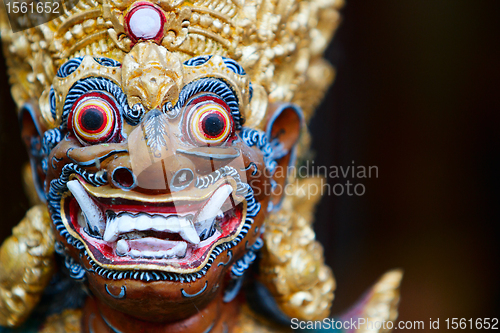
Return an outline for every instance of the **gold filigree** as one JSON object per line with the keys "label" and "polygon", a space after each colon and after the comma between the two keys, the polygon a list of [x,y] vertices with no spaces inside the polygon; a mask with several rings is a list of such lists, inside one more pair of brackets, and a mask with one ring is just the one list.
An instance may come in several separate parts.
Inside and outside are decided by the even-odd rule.
{"label": "gold filigree", "polygon": [[192,13],[190,8],[182,8],[177,10],[174,12],[169,12],[166,19],[170,23],[165,30],[165,37],[162,43],[167,49],[172,50],[177,49],[181,45],[182,45],[187,37],[190,23],[189,19]]}
{"label": "gold filigree", "polygon": [[13,233],[2,245],[0,249],[0,326],[7,326],[14,327],[23,323],[38,302],[44,289],[48,284],[53,272],[55,264],[53,256],[55,240],[47,210],[44,205],[37,205],[30,209],[23,220],[13,229]]}
{"label": "gold filigree", "polygon": [[47,318],[45,322],[39,332],[42,333],[78,333],[82,332],[81,326],[82,311],[78,310],[68,309],[59,314],[55,314]]}
{"label": "gold filigree", "polygon": [[[159,44],[177,55],[181,61],[197,55],[218,55],[233,58],[241,64],[248,74],[253,84],[261,86],[268,97],[268,102],[294,102],[306,111],[306,118],[309,119],[315,106],[319,103],[333,77],[331,66],[322,59],[322,54],[340,20],[338,10],[343,4],[342,0],[315,0],[309,1],[293,0],[282,2],[267,0],[259,1],[199,0],[190,2],[184,1],[152,1],[151,3],[162,10],[167,20],[163,37]],[[53,21],[22,32],[14,33],[10,30],[2,7],[2,27],[1,32],[11,80],[13,96],[19,107],[31,98],[38,101],[44,91],[48,91],[58,67],[70,58],[87,55],[103,56],[122,61],[133,45],[124,28],[125,15],[137,1],[111,1],[81,0],[75,7]],[[44,112],[48,128],[57,127]],[[256,106],[257,113],[263,109]]]}
{"label": "gold filigree", "polygon": [[183,81],[183,67],[179,57],[169,51],[165,48],[150,42],[137,44],[123,60],[122,71],[122,79],[124,91],[127,95],[129,105],[131,106],[140,102],[148,109],[160,108],[167,101],[171,101],[174,105],[177,101]]}
{"label": "gold filigree", "polygon": [[326,318],[330,313],[330,307],[334,296],[335,282],[331,270],[324,263],[322,246],[315,239],[315,234],[312,228],[312,223],[314,208],[321,196],[319,194],[313,195],[307,190],[312,187],[321,188],[322,178],[310,178],[301,180],[292,180],[287,191],[290,195],[285,198],[282,209],[271,215],[266,221],[266,231],[263,235],[265,243],[262,253],[262,259],[260,265],[260,279],[268,288],[274,296],[281,310],[291,318],[299,318],[305,320],[314,320]]}
{"label": "gold filigree", "polygon": [[[168,23],[164,28],[164,37],[161,44],[171,51],[178,48],[187,38],[191,15],[191,9],[188,7],[180,7],[182,1],[173,2],[169,1],[160,1],[156,3],[165,13],[165,18]],[[119,2],[107,0],[103,2],[103,17],[106,21],[111,22],[112,28],[108,28],[108,34],[122,51],[129,52],[131,47],[134,43],[126,34],[126,26],[125,22],[127,13],[133,8],[136,1],[129,1]]]}
{"label": "gold filigree", "polygon": [[[399,291],[402,275],[402,270],[393,270],[384,274],[368,292],[361,302],[359,307],[355,307],[352,311],[336,319],[343,321],[352,319],[357,323],[359,318],[363,318],[366,324],[358,325],[354,332],[361,333],[387,333],[391,331],[385,324],[378,329],[369,323],[395,321],[398,315]],[[286,327],[280,327],[268,321],[264,318],[256,314],[247,307],[243,305],[238,322],[235,328],[235,333],[245,333],[249,332],[256,333],[276,333],[293,332]]]}
{"label": "gold filigree", "polygon": [[252,311],[246,305],[242,307],[240,315],[236,326],[233,332],[236,333],[283,333],[290,332],[290,329],[285,329],[276,325],[257,315]]}
{"label": "gold filigree", "polygon": [[387,333],[392,330],[384,326],[377,330],[372,327],[374,326],[367,323],[369,323],[394,321],[398,315],[398,307],[400,296],[400,285],[403,275],[402,270],[397,269],[385,273],[379,280],[370,290],[364,298],[363,303],[362,311],[358,311],[356,314],[357,317],[366,319],[366,324],[360,325],[356,332],[361,333],[376,332],[383,333]]}

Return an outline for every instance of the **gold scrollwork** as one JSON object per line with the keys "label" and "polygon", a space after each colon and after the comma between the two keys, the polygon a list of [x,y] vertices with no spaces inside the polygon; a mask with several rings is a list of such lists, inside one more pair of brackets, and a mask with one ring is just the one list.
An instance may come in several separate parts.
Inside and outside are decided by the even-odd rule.
{"label": "gold scrollwork", "polygon": [[263,235],[264,240],[263,255],[260,266],[260,279],[268,288],[274,296],[281,310],[291,318],[299,318],[305,320],[314,320],[326,318],[330,313],[330,307],[334,297],[335,281],[332,273],[329,267],[325,265],[322,246],[315,240],[315,234],[312,228],[312,223],[314,208],[321,196],[319,194],[313,195],[307,190],[311,186],[321,187],[322,178],[310,178],[301,180],[294,180],[289,185],[288,194],[284,201],[281,210],[271,215],[266,222],[266,231]]}
{"label": "gold scrollwork", "polygon": [[14,327],[22,323],[29,315],[39,300],[43,291],[48,284],[54,269],[54,246],[55,240],[47,208],[43,205],[37,205],[30,209],[23,220],[13,229],[13,235],[4,241],[0,249],[0,326]]}

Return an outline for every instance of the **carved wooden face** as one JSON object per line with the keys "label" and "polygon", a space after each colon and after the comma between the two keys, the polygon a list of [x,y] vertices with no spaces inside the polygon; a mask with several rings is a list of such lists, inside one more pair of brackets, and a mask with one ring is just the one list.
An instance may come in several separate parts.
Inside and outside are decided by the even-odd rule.
{"label": "carved wooden face", "polygon": [[251,98],[252,88],[244,70],[233,60],[215,56],[195,57],[183,63],[174,55],[154,43],[138,43],[121,64],[108,58],[74,58],[61,66],[54,81],[51,96],[51,113],[61,119],[60,126],[44,133],[42,170],[46,173],[45,194],[59,242],[58,252],[66,257],[66,265],[73,277],[88,280],[91,291],[108,306],[141,319],[158,321],[186,318],[205,306],[217,296],[230,302],[238,292],[235,281],[241,277],[252,262],[262,244],[260,237],[267,212],[279,204],[280,194],[273,194],[273,188],[284,183],[285,179],[274,177],[275,167],[288,165],[301,125],[300,111],[290,105],[273,108],[266,132],[244,127],[244,116]]}

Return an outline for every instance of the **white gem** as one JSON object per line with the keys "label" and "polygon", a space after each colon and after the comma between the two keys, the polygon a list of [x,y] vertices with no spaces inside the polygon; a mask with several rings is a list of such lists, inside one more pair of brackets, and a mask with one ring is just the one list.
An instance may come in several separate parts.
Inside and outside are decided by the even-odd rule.
{"label": "white gem", "polygon": [[136,38],[149,39],[156,37],[162,28],[161,23],[161,17],[159,12],[149,6],[145,6],[138,9],[131,15],[129,22],[129,28]]}

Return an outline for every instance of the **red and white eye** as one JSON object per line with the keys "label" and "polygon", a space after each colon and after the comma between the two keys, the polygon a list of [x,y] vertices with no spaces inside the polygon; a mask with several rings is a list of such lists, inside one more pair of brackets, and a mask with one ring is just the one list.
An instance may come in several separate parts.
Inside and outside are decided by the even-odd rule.
{"label": "red and white eye", "polygon": [[91,93],[83,96],[75,102],[72,113],[71,120],[72,128],[75,134],[82,143],[87,143],[92,144],[105,142],[112,137],[115,132],[117,110],[116,105],[109,96],[99,93]]}
{"label": "red and white eye", "polygon": [[191,107],[188,128],[191,137],[199,144],[214,145],[212,146],[220,145],[228,140],[232,136],[234,129],[233,119],[229,110],[229,108],[220,98],[213,96],[202,96],[189,103],[194,106]]}

